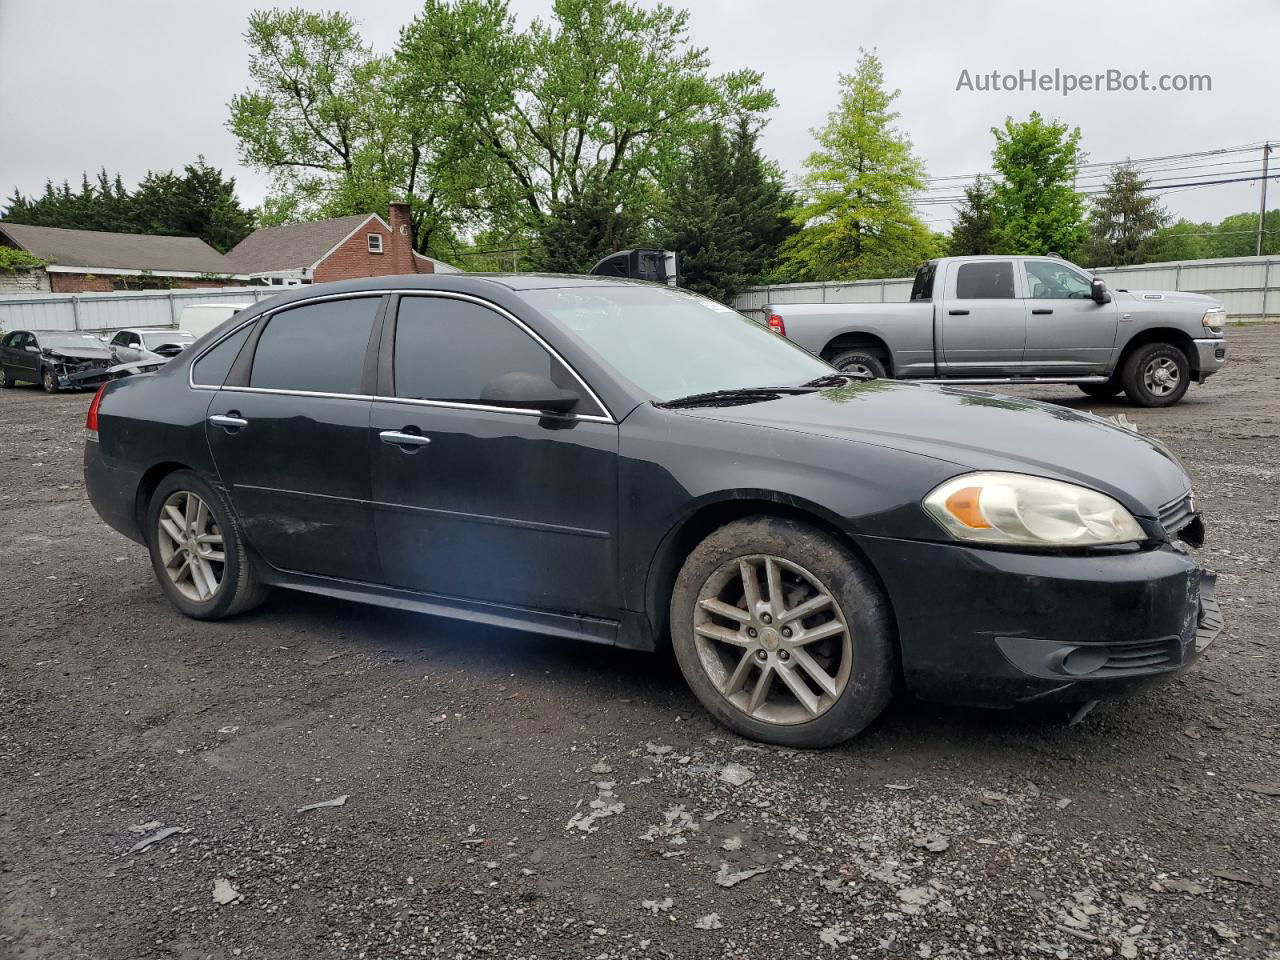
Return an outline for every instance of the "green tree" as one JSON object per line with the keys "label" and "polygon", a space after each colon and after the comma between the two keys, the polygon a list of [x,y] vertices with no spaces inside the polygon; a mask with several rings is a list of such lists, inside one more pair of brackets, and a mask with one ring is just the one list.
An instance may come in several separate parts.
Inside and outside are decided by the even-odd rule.
{"label": "green tree", "polygon": [[249,71],[253,87],[231,99],[228,126],[238,139],[243,163],[274,175],[274,196],[264,208],[264,224],[384,210],[393,198],[409,202],[418,250],[429,249],[435,231],[452,223],[447,201],[438,187],[448,171],[433,164],[436,102],[407,103],[399,62],[393,57],[377,57],[359,36],[354,20],[345,14],[273,9],[252,13],[245,37],[249,47]]}
{"label": "green tree", "polygon": [[994,199],[990,178],[978,175],[972,184],[964,189],[965,200],[958,211],[948,242],[948,253],[952,256],[986,255],[998,252],[997,246]]}
{"label": "green tree", "polygon": [[937,253],[937,241],[913,212],[910,198],[924,187],[924,167],[912,152],[910,140],[894,126],[899,115],[890,108],[900,92],[886,90],[881,63],[873,52],[862,51],[854,74],[840,76],[841,94],[838,107],[830,114],[827,125],[814,133],[819,147],[807,158],[804,185],[809,199],[795,214],[796,224],[804,228],[784,244],[778,278],[801,280],[828,280],[899,276],[910,272],[918,262]]}
{"label": "green tree", "polygon": [[223,178],[222,171],[207,164],[203,155],[184,167],[182,176],[171,171],[149,172],[131,194],[125,187],[119,173],[112,177],[102,168],[94,182],[84,173],[79,191],[73,191],[65,181],[60,189],[48,181],[42,196],[29,200],[15,189],[3,217],[10,222],[88,230],[198,237],[224,253],[253,230],[253,212],[242,208],[235,196],[235,178]]}
{"label": "green tree", "polygon": [[1216,227],[1211,223],[1196,223],[1182,218],[1174,223],[1158,229],[1153,239],[1154,259],[1164,261],[1203,259],[1214,256],[1211,239]]}
{"label": "green tree", "polygon": [[1150,180],[1144,179],[1133,164],[1127,162],[1113,169],[1102,193],[1094,201],[1089,224],[1089,237],[1081,254],[1082,260],[1092,266],[1131,265],[1156,259],[1157,251],[1156,232],[1168,223],[1169,217],[1161,205],[1158,197],[1148,192]]}
{"label": "green tree", "polygon": [[775,102],[755,71],[713,75],[706,51],[689,43],[687,12],[659,5],[650,9],[624,0],[555,0],[550,21],[534,20],[526,31],[518,30],[504,0],[427,0],[422,14],[402,32],[397,59],[403,71],[405,101],[438,103],[440,108],[433,120],[437,150],[452,168],[452,191],[464,208],[493,228],[542,236],[545,254],[560,264],[564,224],[594,222],[598,236],[623,237],[622,226],[643,221],[655,187],[677,164],[683,145],[731,115],[764,111]]}
{"label": "green tree", "polygon": [[745,286],[761,280],[777,254],[780,244],[797,229],[788,214],[795,201],[783,182],[780,171],[759,153],[757,131],[744,116],[728,131],[717,125],[700,138],[675,171],[667,185],[656,232],[656,244],[679,252],[681,285],[727,303]]}
{"label": "green tree", "polygon": [[1074,256],[1087,235],[1084,202],[1073,186],[1082,157],[1079,145],[1079,128],[1069,129],[1065,123],[1044,120],[1038,112],[1032,112],[1028,120],[1019,123],[1008,117],[1003,127],[991,128],[997,142],[993,152],[993,165],[999,176],[993,187],[997,242],[1001,253],[1024,255],[1040,255],[1055,252],[1067,257]]}
{"label": "green tree", "polygon": [[606,182],[588,182],[578,196],[554,201],[542,222],[532,259],[535,270],[557,273],[586,273],[605,254],[635,245],[642,225],[634,211],[618,201]]}
{"label": "green tree", "polygon": [[[1227,216],[1217,226],[1209,242],[1210,257],[1231,257],[1254,256],[1257,251],[1257,212],[1247,212]],[[1264,215],[1263,255],[1275,255],[1280,252],[1280,210],[1271,210]]]}

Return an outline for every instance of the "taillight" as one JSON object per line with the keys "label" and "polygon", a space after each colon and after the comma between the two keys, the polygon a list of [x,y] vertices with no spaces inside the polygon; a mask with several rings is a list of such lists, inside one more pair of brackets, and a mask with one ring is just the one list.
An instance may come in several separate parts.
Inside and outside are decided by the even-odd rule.
{"label": "taillight", "polygon": [[85,426],[86,434],[86,439],[94,441],[98,440],[98,415],[102,397],[107,385],[105,382],[98,388],[88,409]]}
{"label": "taillight", "polygon": [[785,324],[782,317],[776,314],[771,314],[768,318],[767,323],[770,329],[782,336],[786,337],[786,331]]}

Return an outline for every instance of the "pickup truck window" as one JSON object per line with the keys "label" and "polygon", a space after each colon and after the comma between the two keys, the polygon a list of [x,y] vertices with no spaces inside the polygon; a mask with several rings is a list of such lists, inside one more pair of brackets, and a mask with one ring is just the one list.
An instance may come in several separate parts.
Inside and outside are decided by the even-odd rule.
{"label": "pickup truck window", "polygon": [[1029,297],[1035,299],[1090,299],[1092,295],[1090,280],[1064,265],[1043,261],[1026,261],[1024,265],[1027,273]]}
{"label": "pickup truck window", "polygon": [[980,261],[961,264],[957,269],[956,292],[956,299],[1014,299],[1013,265],[1012,261]]}
{"label": "pickup truck window", "polygon": [[936,262],[930,261],[921,265],[916,273],[909,301],[927,301],[932,299],[932,295],[937,266]]}

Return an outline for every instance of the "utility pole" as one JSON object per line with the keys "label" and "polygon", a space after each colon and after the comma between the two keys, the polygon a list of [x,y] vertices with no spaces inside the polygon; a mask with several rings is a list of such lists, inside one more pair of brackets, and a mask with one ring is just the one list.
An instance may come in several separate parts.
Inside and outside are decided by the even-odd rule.
{"label": "utility pole", "polygon": [[1260,192],[1260,205],[1258,218],[1256,252],[1256,256],[1262,256],[1264,240],[1264,223],[1265,219],[1268,175],[1268,161],[1271,148],[1269,142],[1264,144],[1263,150],[1261,187]]}

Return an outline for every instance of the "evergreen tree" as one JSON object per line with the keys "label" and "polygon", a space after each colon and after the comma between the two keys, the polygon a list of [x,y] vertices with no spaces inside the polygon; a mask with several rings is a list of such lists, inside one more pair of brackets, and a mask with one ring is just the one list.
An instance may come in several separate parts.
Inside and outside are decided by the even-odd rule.
{"label": "evergreen tree", "polygon": [[1142,178],[1136,166],[1126,162],[1113,170],[1101,195],[1095,200],[1089,226],[1089,238],[1081,258],[1091,266],[1133,265],[1155,259],[1157,244],[1155,240],[1156,232],[1168,222],[1169,217],[1156,196],[1146,192],[1151,181]]}
{"label": "evergreen tree", "polygon": [[958,212],[948,243],[948,251],[951,256],[963,256],[992,254],[997,252],[996,230],[993,192],[990,179],[979,174],[972,184],[964,189],[965,200]]}
{"label": "evergreen tree", "polygon": [[794,202],[779,173],[758,151],[757,134],[746,117],[742,117],[730,133],[718,126],[707,132],[685,158],[668,185],[658,231],[659,245],[678,251],[682,286],[727,303],[744,287],[761,279],[776,255],[779,246],[796,228],[787,214]]}
{"label": "evergreen tree", "polygon": [[991,129],[997,140],[993,153],[993,164],[1000,177],[993,187],[998,252],[1019,255],[1043,255],[1054,251],[1068,258],[1075,255],[1086,237],[1087,229],[1084,219],[1084,202],[1073,186],[1081,160],[1079,128],[1070,129],[1063,123],[1044,120],[1039,113],[1033,111],[1027,121],[1019,123],[1008,117],[1003,127]]}
{"label": "evergreen tree", "polygon": [[881,63],[873,52],[862,51],[854,74],[840,76],[841,97],[826,126],[815,132],[819,148],[806,159],[805,187],[810,200],[794,214],[802,230],[784,244],[779,278],[802,280],[841,280],[905,275],[919,262],[936,253],[936,240],[912,211],[911,197],[924,187],[924,166],[913,154],[910,139],[894,126],[899,115],[890,108],[900,92],[886,90]]}
{"label": "evergreen tree", "polygon": [[182,176],[170,171],[148,173],[131,195],[119,174],[111,177],[103,167],[93,182],[85,172],[79,191],[75,193],[65,181],[59,189],[47,180],[43,194],[35,199],[28,199],[15,189],[5,208],[4,217],[9,222],[87,230],[199,237],[220,251],[228,250],[251,232],[254,226],[253,213],[241,207],[235,196],[235,178],[224,179],[221,171],[208,165],[203,156],[184,167]]}
{"label": "evergreen tree", "polygon": [[641,217],[618,199],[618,193],[607,180],[591,181],[579,196],[554,203],[543,220],[532,258],[535,269],[556,273],[585,273],[606,254],[634,246],[640,235]]}

